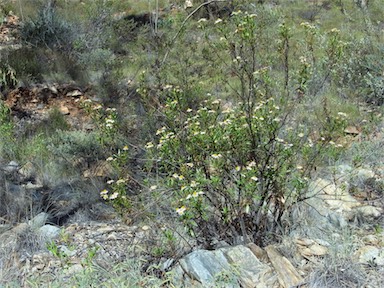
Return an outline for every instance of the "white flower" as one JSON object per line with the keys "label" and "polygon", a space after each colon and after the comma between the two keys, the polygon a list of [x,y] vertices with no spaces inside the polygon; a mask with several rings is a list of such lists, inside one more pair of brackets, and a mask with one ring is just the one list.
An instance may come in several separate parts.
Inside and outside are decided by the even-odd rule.
{"label": "white flower", "polygon": [[298,136],[300,138],[304,137],[304,133],[299,133]]}
{"label": "white flower", "polygon": [[108,180],[107,183],[107,184],[111,185],[110,184],[114,183],[114,180],[110,179],[112,180]]}
{"label": "white flower", "polygon": [[347,116],[347,114],[342,112],[338,112],[337,114],[342,117],[346,118]]}
{"label": "white flower", "polygon": [[176,213],[180,215],[181,216],[185,213],[186,209],[186,208],[187,207],[183,206],[181,207],[177,209],[176,208]]}
{"label": "white flower", "polygon": [[158,135],[164,133],[166,131],[166,127],[163,127],[161,128],[156,131],[156,135]]}
{"label": "white flower", "polygon": [[119,194],[119,193],[116,192],[112,194],[109,198],[111,200],[113,200],[117,198]]}
{"label": "white flower", "polygon": [[258,178],[254,176],[250,178],[252,179],[251,180],[255,181],[256,183],[258,180]]}
{"label": "white flower", "polygon": [[109,199],[108,198],[108,190],[105,189],[100,192],[100,196],[105,200]]}
{"label": "white flower", "polygon": [[221,23],[223,20],[219,18],[213,23],[217,24]]}
{"label": "white flower", "polygon": [[220,154],[212,154],[211,157],[215,159],[218,159],[222,157],[222,155]]}
{"label": "white flower", "polygon": [[154,147],[154,144],[152,142],[148,142],[145,146],[146,149],[149,149]]}
{"label": "white flower", "polygon": [[117,185],[125,183],[127,181],[124,179],[120,179],[116,181],[116,183]]}
{"label": "white flower", "polygon": [[109,157],[105,160],[108,161],[113,161],[115,159],[113,157]]}
{"label": "white flower", "polygon": [[156,185],[152,185],[149,189],[152,191],[158,188],[157,187]]}

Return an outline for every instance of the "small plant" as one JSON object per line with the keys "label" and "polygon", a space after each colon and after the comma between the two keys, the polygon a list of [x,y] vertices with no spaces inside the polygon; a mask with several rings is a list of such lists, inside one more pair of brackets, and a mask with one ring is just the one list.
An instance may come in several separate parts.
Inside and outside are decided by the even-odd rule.
{"label": "small plant", "polygon": [[2,100],[0,100],[0,153],[3,153],[8,156],[11,156],[7,154],[13,154],[12,150],[8,147],[12,147],[12,143],[15,143],[14,126],[14,124],[11,118],[10,109],[6,106]]}
{"label": "small plant", "polygon": [[60,249],[57,244],[56,244],[54,240],[52,240],[46,244],[46,248],[52,253],[52,255],[62,260],[68,257],[67,256],[63,251],[60,250]]}
{"label": "small plant", "polygon": [[126,170],[128,164],[129,150],[128,146],[125,146],[115,154],[105,159],[112,164],[115,169],[117,173],[117,180],[110,179],[107,182],[109,188],[104,190],[100,192],[100,196],[105,200],[111,203],[118,212],[123,215],[130,211],[132,207],[132,204],[127,192],[128,192],[128,184],[130,180],[130,177]]}
{"label": "small plant", "polygon": [[17,85],[18,81],[17,77],[16,76],[16,71],[10,66],[1,64],[0,67],[0,90],[3,91],[4,89],[13,88]]}
{"label": "small plant", "polygon": [[74,37],[73,27],[58,14],[53,4],[48,4],[41,7],[36,18],[27,20],[22,27],[21,36],[24,41],[36,47],[47,47],[59,51],[68,51],[71,47]]}
{"label": "small plant", "polygon": [[94,246],[96,247],[93,247],[88,250],[86,258],[83,261],[84,265],[85,265],[90,268],[92,267],[92,262],[95,257],[96,257],[97,253],[97,251],[101,248],[98,246]]}
{"label": "small plant", "polygon": [[85,110],[91,117],[97,126],[99,135],[98,136],[98,140],[100,144],[106,147],[112,144],[116,144],[116,140],[118,132],[119,127],[118,118],[118,114],[116,108],[104,108],[103,105],[93,103],[90,99],[82,101],[82,106]]}

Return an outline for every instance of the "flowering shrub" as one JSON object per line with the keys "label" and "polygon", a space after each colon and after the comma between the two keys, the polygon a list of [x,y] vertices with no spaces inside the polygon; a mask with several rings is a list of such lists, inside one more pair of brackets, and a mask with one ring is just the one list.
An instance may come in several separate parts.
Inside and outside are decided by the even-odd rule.
{"label": "flowering shrub", "polygon": [[101,198],[111,203],[118,213],[122,214],[122,215],[130,211],[132,205],[130,200],[127,196],[128,185],[129,181],[129,176],[127,172],[127,167],[129,154],[129,150],[128,146],[125,146],[114,155],[107,158],[106,160],[111,163],[117,173],[117,180],[111,179],[107,181],[108,189],[103,189],[100,193]]}
{"label": "flowering shrub", "polygon": [[97,126],[99,133],[99,140],[101,144],[106,146],[114,142],[115,139],[118,132],[118,123],[117,118],[118,116],[116,108],[104,108],[101,104],[97,104],[93,103],[90,99],[87,99],[82,102],[82,106],[91,117]]}
{"label": "flowering shrub", "polygon": [[[304,126],[288,127],[287,113],[274,98],[256,102],[250,114],[243,110],[241,104],[231,107],[226,107],[217,100],[206,101],[196,110],[179,111],[176,99],[169,102],[174,104],[164,106],[164,114],[172,117],[174,125],[160,128],[157,132],[158,141],[147,143],[146,147],[157,159],[158,173],[167,174],[167,185],[173,189],[175,211],[191,233],[201,240],[224,239],[233,242],[250,239],[259,241],[267,224],[275,225],[280,224],[283,213],[293,204],[305,198],[305,191],[312,166],[319,152],[331,146],[335,149],[341,149],[336,143],[337,134],[326,134],[325,130],[318,135],[309,137],[308,130]],[[336,131],[345,125],[344,117],[334,116],[331,124],[327,128]]]}
{"label": "flowering shrub", "polygon": [[[220,70],[222,84],[234,92],[232,101],[216,99],[210,94],[200,104],[191,106],[190,97],[182,88],[170,85],[162,91],[165,95],[163,105],[158,105],[159,115],[163,115],[163,126],[157,130],[155,140],[146,144],[149,159],[156,159],[151,167],[159,174],[166,176],[166,185],[170,188],[175,212],[191,234],[204,245],[209,246],[213,240],[223,240],[233,243],[252,241],[260,244],[268,233],[282,232],[284,214],[296,203],[305,199],[308,182],[314,167],[323,156],[337,157],[341,147],[338,139],[346,121],[344,115],[335,115],[324,100],[321,120],[313,127],[297,124],[295,112],[298,105],[290,94],[293,84],[300,86],[295,90],[304,94],[307,90],[307,83],[312,76],[311,61],[304,56],[292,64],[290,57],[290,29],[284,24],[278,26],[272,23],[273,17],[268,18],[238,11],[228,20],[217,19],[212,25],[218,38],[212,38],[207,21],[199,21],[199,25],[207,35],[207,48],[205,52],[218,57],[212,61],[227,62],[227,69]],[[323,60],[333,69],[340,54],[337,31],[330,31],[329,44],[323,52]],[[265,57],[265,48],[275,44],[278,57]],[[273,74],[273,66],[278,65],[277,59],[282,59],[283,74]],[[275,31],[265,32],[268,25],[275,25]],[[312,37],[308,31],[309,52]],[[142,88],[139,92],[145,97],[146,90]],[[271,37],[280,39],[272,42]],[[323,78],[328,78],[330,71]]]}

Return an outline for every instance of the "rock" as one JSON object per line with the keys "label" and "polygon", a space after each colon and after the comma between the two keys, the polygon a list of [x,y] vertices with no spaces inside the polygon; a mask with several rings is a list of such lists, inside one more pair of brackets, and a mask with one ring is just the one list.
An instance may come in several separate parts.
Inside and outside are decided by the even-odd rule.
{"label": "rock", "polygon": [[184,4],[184,9],[192,8],[193,6],[192,0],[186,0]]}
{"label": "rock", "polygon": [[48,88],[52,93],[56,95],[57,93],[58,95],[58,91],[56,87],[52,85],[51,84]]}
{"label": "rock", "polygon": [[327,216],[327,218],[330,223],[337,228],[346,228],[348,224],[343,215],[340,213],[330,211]]}
{"label": "rock", "polygon": [[338,188],[335,184],[327,180],[319,178],[314,182],[312,183],[310,188],[311,192],[310,193],[315,197],[322,199],[328,205],[331,210],[336,210],[341,212],[346,211],[351,211],[355,207],[360,206],[360,203],[345,190],[347,189],[342,189]]}
{"label": "rock", "polygon": [[379,217],[382,215],[382,209],[378,208],[380,207],[376,207],[368,205],[366,206],[358,207],[354,210],[358,213],[361,213],[363,216],[368,217],[378,218]]}
{"label": "rock", "polygon": [[264,279],[264,275],[271,271],[269,267],[261,262],[254,255],[250,250],[250,249],[244,246],[235,246],[235,247],[223,249],[223,251],[227,258],[230,265],[236,268],[238,275],[240,281],[241,287],[269,287],[266,282],[267,279]]}
{"label": "rock", "polygon": [[27,162],[27,163],[23,165],[23,166],[19,171],[19,172],[23,179],[23,181],[26,181],[32,179],[36,176],[36,170],[34,166],[31,162]]}
{"label": "rock", "polygon": [[15,161],[10,161],[6,166],[2,168],[5,172],[10,174],[11,173],[16,172],[19,168],[19,164]]}
{"label": "rock", "polygon": [[303,283],[303,279],[289,261],[289,260],[284,257],[272,246],[267,246],[265,249],[272,264],[274,268],[277,273],[280,285],[286,288],[297,286]]}
{"label": "rock", "polygon": [[319,256],[323,256],[327,254],[328,253],[328,249],[325,247],[319,244],[315,243],[315,244],[303,249],[300,251],[301,253],[304,257]]}
{"label": "rock", "polygon": [[67,275],[71,275],[79,273],[83,271],[84,269],[84,267],[80,264],[75,264],[71,266],[64,272]]}
{"label": "rock", "polygon": [[60,106],[59,110],[62,115],[69,115],[70,113],[70,112],[67,106],[61,105],[63,106]]}
{"label": "rock", "polygon": [[61,253],[67,257],[71,257],[77,254],[76,250],[70,249],[66,246],[64,245],[59,245],[58,248]]}
{"label": "rock", "polygon": [[84,94],[80,91],[78,90],[74,90],[69,92],[65,95],[68,97],[79,97],[83,95]]}
{"label": "rock", "polygon": [[[179,261],[180,266],[176,266],[175,270],[178,276],[174,279],[176,284],[183,282],[184,287],[194,281],[198,281],[197,285],[192,287],[211,287],[211,285],[219,285],[219,287],[274,287],[276,280],[271,274],[272,272],[269,266],[259,261],[249,248],[241,245],[233,247],[225,247],[214,251],[200,250],[195,251],[186,256]],[[222,276],[225,279],[223,283]]]}
{"label": "rock", "polygon": [[258,259],[264,262],[268,261],[268,256],[266,252],[261,248],[255,244],[254,243],[250,243],[245,246],[248,247]]}
{"label": "rock", "polygon": [[360,263],[367,264],[375,264],[380,266],[384,266],[384,248],[380,249],[374,246],[365,246],[361,248],[355,253],[355,255],[358,259]]}
{"label": "rock", "polygon": [[22,186],[27,190],[38,190],[44,187],[43,185],[39,184],[34,184],[31,182],[28,182]]}
{"label": "rock", "polygon": [[38,230],[43,237],[48,241],[53,239],[59,236],[60,234],[61,229],[55,226],[47,224],[39,228],[39,230]]}
{"label": "rock", "polygon": [[355,126],[349,126],[345,128],[344,131],[347,134],[355,136],[360,134],[361,133],[361,129]]}
{"label": "rock", "polygon": [[28,221],[28,225],[33,229],[38,229],[42,227],[47,221],[49,217],[49,214],[45,213],[46,212],[41,212],[32,219]]}

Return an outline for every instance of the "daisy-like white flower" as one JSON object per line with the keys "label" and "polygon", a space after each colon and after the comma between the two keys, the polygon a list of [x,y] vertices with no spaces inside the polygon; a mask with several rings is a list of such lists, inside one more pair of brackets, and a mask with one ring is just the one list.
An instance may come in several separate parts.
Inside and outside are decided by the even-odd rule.
{"label": "daisy-like white flower", "polygon": [[108,199],[108,190],[105,189],[100,192],[100,196],[105,200]]}
{"label": "daisy-like white flower", "polygon": [[116,181],[116,183],[117,185],[125,183],[127,181],[124,179],[120,179]]}
{"label": "daisy-like white flower", "polygon": [[196,198],[197,197],[200,195],[204,194],[204,192],[200,191],[195,191],[192,193],[192,197]]}
{"label": "daisy-like white flower", "polygon": [[113,200],[117,198],[119,194],[120,193],[116,192],[112,194],[109,198],[111,200]]}
{"label": "daisy-like white flower", "polygon": [[176,209],[176,213],[180,215],[180,216],[184,215],[185,211],[186,211],[186,207],[184,206],[179,207],[181,208]]}
{"label": "daisy-like white flower", "polygon": [[222,157],[222,155],[220,154],[212,154],[211,157],[215,159],[218,159]]}

